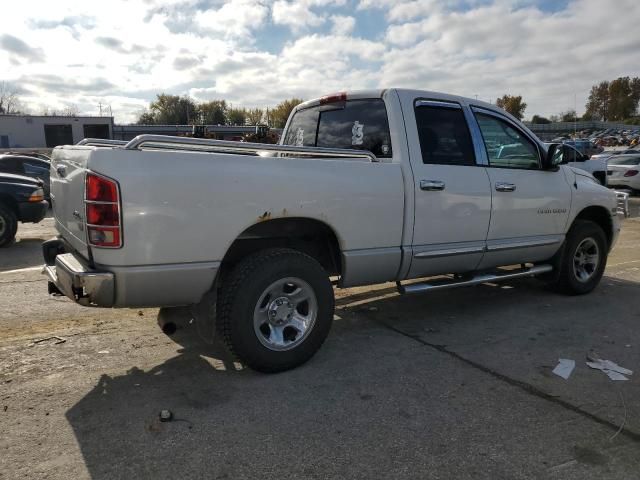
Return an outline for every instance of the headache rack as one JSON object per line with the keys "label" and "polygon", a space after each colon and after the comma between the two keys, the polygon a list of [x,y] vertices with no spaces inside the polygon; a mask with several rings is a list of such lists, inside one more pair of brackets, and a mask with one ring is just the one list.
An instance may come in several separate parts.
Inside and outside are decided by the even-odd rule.
{"label": "headache rack", "polygon": [[203,152],[231,153],[264,156],[273,153],[283,155],[303,157],[321,157],[362,158],[374,162],[380,161],[373,153],[367,150],[345,149],[314,147],[305,147],[244,142],[217,140],[185,137],[145,134],[136,137],[130,141],[111,140],[88,138],[81,141],[76,145],[104,147],[116,147],[128,150],[156,149],[171,150],[181,150]]}

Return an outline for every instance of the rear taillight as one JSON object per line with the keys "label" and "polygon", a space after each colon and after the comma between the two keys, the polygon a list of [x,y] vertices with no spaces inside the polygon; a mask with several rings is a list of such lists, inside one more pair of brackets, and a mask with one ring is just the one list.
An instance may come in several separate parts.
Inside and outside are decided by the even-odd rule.
{"label": "rear taillight", "polygon": [[640,172],[639,171],[634,169],[630,169],[625,172],[624,177],[631,177],[636,175]]}
{"label": "rear taillight", "polygon": [[85,187],[85,209],[87,226],[88,242],[93,246],[107,248],[118,248],[122,246],[122,230],[120,208],[120,198],[118,184],[113,180],[94,173],[87,173]]}

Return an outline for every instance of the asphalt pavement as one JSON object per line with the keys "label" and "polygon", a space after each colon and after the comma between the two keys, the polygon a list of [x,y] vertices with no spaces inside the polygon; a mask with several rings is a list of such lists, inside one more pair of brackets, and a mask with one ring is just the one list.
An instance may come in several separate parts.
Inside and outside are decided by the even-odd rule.
{"label": "asphalt pavement", "polygon": [[[301,368],[275,375],[258,374],[233,361],[220,344],[202,341],[186,309],[115,310],[82,308],[63,298],[47,297],[46,283],[39,273],[39,242],[53,235],[51,219],[38,226],[21,226],[17,243],[0,251],[0,429],[0,478],[105,479],[248,478],[585,479],[640,479],[640,311],[637,307],[640,296],[640,217],[624,220],[622,236],[610,258],[606,275],[598,289],[588,296],[566,297],[549,292],[534,279],[402,297],[391,284],[337,291],[337,313],[331,334],[319,353]],[[595,354],[635,371],[626,382],[616,382],[586,365],[587,355]],[[551,373],[559,358],[574,359],[577,366],[567,381]],[[159,316],[176,318],[180,329],[170,338],[157,327]],[[160,422],[158,415],[163,408],[172,411],[172,421]]]}

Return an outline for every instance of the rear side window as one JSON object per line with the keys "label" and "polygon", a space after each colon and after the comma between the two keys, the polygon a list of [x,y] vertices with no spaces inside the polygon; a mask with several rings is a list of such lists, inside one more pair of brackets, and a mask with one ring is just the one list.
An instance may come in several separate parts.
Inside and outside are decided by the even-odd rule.
{"label": "rear side window", "polygon": [[428,164],[435,164],[469,166],[476,165],[475,156],[471,139],[466,120],[462,109],[458,108],[437,107],[431,106],[416,106],[415,113],[423,163]]}
{"label": "rear side window", "polygon": [[298,111],[293,117],[284,140],[284,145],[313,146],[331,148],[343,148],[365,150],[369,150],[377,156],[383,158],[392,156],[392,150],[388,120],[386,108],[382,99],[368,99],[364,100],[351,100],[335,104],[317,106]]}
{"label": "rear side window", "polygon": [[310,107],[309,109],[301,110],[297,112],[292,120],[286,135],[284,142],[285,145],[300,146],[316,146],[316,138],[319,114],[318,110]]}

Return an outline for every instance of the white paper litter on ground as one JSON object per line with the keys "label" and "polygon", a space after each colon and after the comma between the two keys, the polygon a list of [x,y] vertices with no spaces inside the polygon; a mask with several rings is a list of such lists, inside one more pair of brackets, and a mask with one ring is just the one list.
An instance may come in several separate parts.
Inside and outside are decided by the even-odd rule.
{"label": "white paper litter on ground", "polygon": [[561,377],[566,380],[568,379],[575,367],[575,361],[571,359],[564,359],[560,358],[558,364],[551,373],[553,373]]}
{"label": "white paper litter on ground", "polygon": [[586,362],[589,367],[593,369],[597,369],[603,371],[611,380],[618,381],[625,381],[629,379],[625,375],[632,375],[633,371],[620,366],[613,362],[609,360],[605,360],[597,358],[589,358],[590,361]]}

